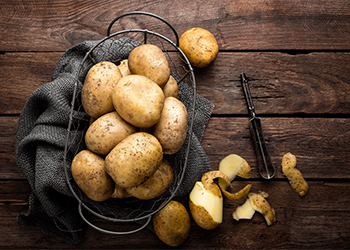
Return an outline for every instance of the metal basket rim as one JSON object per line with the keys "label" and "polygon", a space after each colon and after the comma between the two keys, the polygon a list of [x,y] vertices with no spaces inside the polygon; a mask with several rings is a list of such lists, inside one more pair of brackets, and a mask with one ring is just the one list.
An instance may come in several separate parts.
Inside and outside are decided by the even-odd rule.
{"label": "metal basket rim", "polygon": [[[188,159],[191,143],[191,139],[193,132],[193,128],[195,112],[196,96],[196,83],[193,69],[188,59],[182,50],[172,41],[166,37],[158,33],[144,29],[129,29],[116,32],[102,39],[88,51],[80,64],[79,70],[77,71],[70,112],[65,149],[64,150],[64,167],[66,180],[70,190],[80,206],[84,207],[86,210],[96,216],[109,221],[116,222],[134,222],[146,219],[148,219],[156,213],[158,212],[172,200],[177,192],[183,180],[186,171]],[[70,182],[69,177],[67,162],[68,145],[69,137],[71,132],[75,101],[76,97],[79,78],[82,69],[86,61],[94,49],[107,40],[124,33],[128,33],[131,32],[142,32],[142,33],[154,35],[164,40],[172,45],[182,56],[185,60],[185,62],[189,68],[187,74],[178,82],[180,82],[190,74],[192,79],[193,96],[191,112],[191,120],[188,121],[190,125],[187,131],[188,135],[188,142],[187,146],[180,180],[174,191],[166,201],[161,204],[158,208],[151,212],[138,218],[124,219],[108,217],[100,214],[96,212],[86,205],[79,197],[74,190]],[[139,228],[142,229],[143,227]]]}

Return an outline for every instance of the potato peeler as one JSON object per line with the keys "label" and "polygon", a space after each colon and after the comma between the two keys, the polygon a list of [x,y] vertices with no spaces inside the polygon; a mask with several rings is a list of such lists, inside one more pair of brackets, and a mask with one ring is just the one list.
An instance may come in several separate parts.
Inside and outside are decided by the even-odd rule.
{"label": "potato peeler", "polygon": [[248,82],[248,78],[246,77],[245,73],[241,73],[241,83],[243,90],[248,110],[249,114],[251,127],[251,131],[257,153],[258,165],[260,175],[265,179],[270,179],[275,176],[276,170],[271,160],[266,144],[261,124],[261,119],[256,116],[255,109],[253,104],[252,97],[250,91]]}

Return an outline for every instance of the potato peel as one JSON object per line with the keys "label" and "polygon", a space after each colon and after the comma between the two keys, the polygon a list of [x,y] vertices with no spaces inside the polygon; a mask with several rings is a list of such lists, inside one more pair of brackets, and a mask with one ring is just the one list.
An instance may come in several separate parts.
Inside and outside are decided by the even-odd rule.
{"label": "potato peel", "polygon": [[283,174],[287,177],[292,188],[298,193],[300,197],[304,197],[308,192],[308,185],[302,174],[299,170],[295,168],[296,166],[297,161],[295,156],[291,153],[287,153],[283,156],[281,165]]}
{"label": "potato peel", "polygon": [[225,197],[231,200],[236,200],[241,198],[245,196],[250,192],[251,188],[251,184],[249,184],[247,185],[239,191],[235,193],[231,193],[227,191],[220,187],[221,190]]}

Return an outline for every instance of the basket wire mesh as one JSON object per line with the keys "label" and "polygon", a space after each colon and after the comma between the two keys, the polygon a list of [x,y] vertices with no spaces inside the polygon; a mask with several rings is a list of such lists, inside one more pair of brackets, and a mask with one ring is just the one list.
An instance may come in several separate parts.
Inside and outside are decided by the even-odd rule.
{"label": "basket wire mesh", "polygon": [[[75,86],[71,106],[70,119],[67,130],[68,131],[64,155],[64,167],[67,183],[73,195],[78,202],[78,211],[83,220],[89,225],[95,229],[104,233],[113,234],[130,234],[141,230],[147,226],[151,220],[152,216],[163,208],[168,202],[174,198],[181,185],[186,170],[188,158],[190,150],[192,133],[195,114],[196,92],[196,84],[193,70],[187,58],[178,46],[178,36],[174,28],[162,18],[153,14],[144,12],[131,12],[120,16],[113,20],[108,29],[108,35],[93,46],[86,54],[80,65],[76,78]],[[88,69],[100,61],[107,60],[117,64],[126,57],[128,53],[131,49],[144,43],[153,44],[161,48],[169,62],[171,70],[171,74],[176,80],[179,86],[183,86],[191,89],[191,94],[192,100],[185,99],[181,100],[181,93],[179,99],[185,103],[188,113],[188,127],[186,140],[179,155],[174,156],[177,166],[173,166],[174,178],[170,188],[162,195],[152,200],[144,201],[133,198],[115,199],[111,198],[104,202],[95,202],[87,198],[74,182],[70,171],[71,161],[75,155],[85,148],[84,136],[89,124],[90,120],[88,116],[76,115],[82,113],[83,109],[80,98],[81,87]],[[110,34],[110,29],[115,22],[122,17],[129,15],[140,15],[140,14],[154,17],[166,23],[174,33],[176,38],[176,43],[161,34],[144,29],[129,29]],[[135,222],[141,225],[137,229],[129,231],[112,231],[103,229],[91,223],[84,214],[83,209],[96,217],[113,222]],[[117,55],[111,50],[117,43],[118,48],[125,49],[125,54]],[[79,145],[72,145],[73,140],[76,136],[81,137]]]}

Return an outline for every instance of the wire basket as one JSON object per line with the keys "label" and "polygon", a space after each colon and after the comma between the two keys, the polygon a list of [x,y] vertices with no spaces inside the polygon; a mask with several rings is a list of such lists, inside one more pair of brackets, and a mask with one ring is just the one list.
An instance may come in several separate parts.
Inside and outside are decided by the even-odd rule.
{"label": "wire basket", "polygon": [[[186,168],[190,150],[195,112],[196,94],[196,84],[193,70],[187,58],[178,46],[178,36],[175,30],[167,21],[160,17],[150,13],[144,12],[129,12],[114,19],[109,25],[106,37],[96,43],[86,54],[81,64],[76,77],[76,81],[71,106],[70,120],[67,130],[68,132],[64,154],[64,167],[67,183],[73,195],[78,202],[78,211],[83,220],[90,226],[99,231],[110,234],[130,234],[139,231],[147,226],[151,220],[152,216],[163,208],[168,202],[174,198],[182,183]],[[87,198],[85,194],[81,191],[74,181],[70,171],[71,162],[74,156],[82,150],[86,148],[84,140],[84,136],[89,125],[90,120],[88,116],[77,115],[85,112],[81,103],[81,87],[88,69],[100,61],[110,61],[117,64],[122,60],[127,58],[129,52],[135,47],[145,43],[154,44],[161,48],[168,59],[171,70],[171,75],[175,78],[179,85],[186,89],[190,89],[190,99],[187,95],[182,97],[180,90],[179,98],[186,106],[188,113],[188,125],[186,141],[180,151],[174,155],[171,161],[175,162],[175,167],[173,164],[174,177],[173,181],[169,189],[165,193],[158,197],[151,200],[144,201],[133,198],[115,199],[111,198],[103,202],[95,202]],[[130,15],[146,15],[161,20],[174,33],[176,41],[175,43],[161,34],[144,29],[129,29],[110,34],[110,31],[114,23],[121,18]],[[100,228],[92,223],[87,219],[86,212],[93,215],[111,222],[135,222],[140,225],[135,229],[127,231],[112,231]],[[124,52],[115,54],[116,52],[112,50],[117,44]],[[71,142],[78,141],[78,144]]]}

